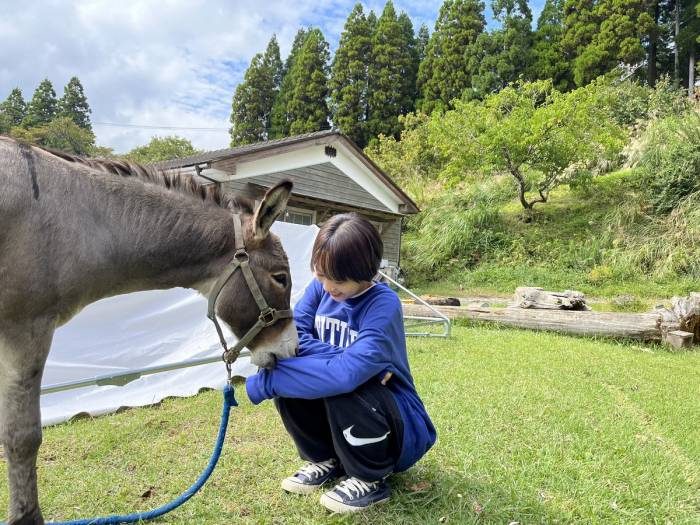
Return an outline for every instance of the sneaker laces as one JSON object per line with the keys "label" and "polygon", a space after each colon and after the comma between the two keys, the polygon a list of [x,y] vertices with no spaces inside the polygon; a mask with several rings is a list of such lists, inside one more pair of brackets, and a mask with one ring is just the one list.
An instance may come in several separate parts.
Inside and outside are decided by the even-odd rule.
{"label": "sneaker laces", "polygon": [[357,478],[350,477],[338,484],[334,489],[343,493],[350,498],[363,496],[378,486],[378,482],[366,482]]}
{"label": "sneaker laces", "polygon": [[325,461],[319,462],[310,462],[308,463],[297,471],[297,474],[301,474],[310,477],[320,477],[326,474],[332,470],[335,466],[335,459],[330,459]]}

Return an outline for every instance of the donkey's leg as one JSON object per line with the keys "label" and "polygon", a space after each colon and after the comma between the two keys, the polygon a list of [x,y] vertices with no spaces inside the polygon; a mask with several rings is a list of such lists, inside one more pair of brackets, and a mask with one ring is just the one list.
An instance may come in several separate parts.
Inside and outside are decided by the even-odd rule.
{"label": "donkey's leg", "polygon": [[37,487],[36,466],[37,453],[41,442],[40,402],[40,387],[44,364],[49,350],[53,329],[50,323],[45,321],[35,321],[14,327],[0,326],[0,392],[0,435],[8,465],[10,501],[8,525],[42,525],[44,521],[39,507]]}

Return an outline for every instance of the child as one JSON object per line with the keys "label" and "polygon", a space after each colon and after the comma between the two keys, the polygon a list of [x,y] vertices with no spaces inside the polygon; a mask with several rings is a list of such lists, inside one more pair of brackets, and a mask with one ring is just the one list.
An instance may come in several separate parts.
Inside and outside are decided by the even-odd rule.
{"label": "child", "polygon": [[333,216],[320,229],[312,250],[311,267],[315,277],[293,310],[299,336],[298,357],[278,361],[276,366],[248,378],[245,389],[254,405],[273,397],[286,429],[294,440],[300,455],[308,463],[282,482],[282,488],[291,493],[307,494],[342,476],[346,478],[321,496],[321,503],[332,512],[354,512],[389,499],[390,492],[385,480],[391,473],[406,470],[422,457],[435,442],[436,431],[415,389],[407,358],[401,304],[396,294],[384,284],[373,282],[382,257],[383,245],[378,232],[370,222],[354,213]]}

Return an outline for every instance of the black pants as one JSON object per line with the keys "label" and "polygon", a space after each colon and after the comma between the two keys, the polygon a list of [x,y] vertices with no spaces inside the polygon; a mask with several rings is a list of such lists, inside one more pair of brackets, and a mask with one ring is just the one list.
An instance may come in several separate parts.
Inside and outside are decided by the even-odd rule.
{"label": "black pants", "polygon": [[275,403],[286,429],[293,439],[302,458],[308,461],[318,462],[334,458],[338,459],[348,475],[367,481],[377,481],[392,473],[401,452],[403,425],[398,408],[390,390],[376,379],[372,379],[351,393],[320,399],[311,400],[288,398],[276,398]]}

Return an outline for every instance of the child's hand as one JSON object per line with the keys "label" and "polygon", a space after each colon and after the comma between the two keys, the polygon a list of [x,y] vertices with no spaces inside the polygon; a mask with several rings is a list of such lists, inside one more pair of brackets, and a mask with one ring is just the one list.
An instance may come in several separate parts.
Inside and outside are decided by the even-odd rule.
{"label": "child's hand", "polygon": [[393,373],[389,371],[389,372],[386,373],[381,381],[382,386],[383,385],[386,385],[393,375]]}

